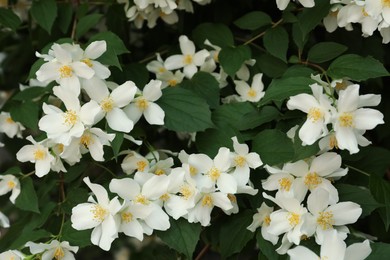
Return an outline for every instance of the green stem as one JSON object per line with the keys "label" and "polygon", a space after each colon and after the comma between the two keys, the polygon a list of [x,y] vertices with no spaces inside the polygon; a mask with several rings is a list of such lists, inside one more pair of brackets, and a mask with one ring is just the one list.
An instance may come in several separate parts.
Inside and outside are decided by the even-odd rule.
{"label": "green stem", "polygon": [[351,169],[364,175],[368,177],[370,177],[370,174],[366,172],[354,167],[350,165],[344,164],[346,166]]}
{"label": "green stem", "polygon": [[[264,31],[262,32],[245,42],[243,45],[247,45],[250,44],[257,39],[265,35],[266,31]],[[282,18],[276,22],[272,23],[272,24],[271,28],[275,28],[276,27],[283,22],[283,18]]]}
{"label": "green stem", "polygon": [[96,162],[93,163],[93,164],[105,170],[110,173],[113,177],[116,177],[115,173],[111,171],[111,170],[104,166]]}

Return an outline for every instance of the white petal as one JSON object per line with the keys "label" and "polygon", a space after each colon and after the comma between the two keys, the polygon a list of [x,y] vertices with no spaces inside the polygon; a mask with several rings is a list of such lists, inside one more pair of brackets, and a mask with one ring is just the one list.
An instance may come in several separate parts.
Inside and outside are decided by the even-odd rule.
{"label": "white petal", "polygon": [[287,251],[287,253],[290,257],[291,260],[301,260],[303,259],[308,260],[318,260],[319,258],[316,254],[309,249],[303,246],[298,246],[294,248]]}
{"label": "white petal", "polygon": [[95,207],[95,204],[89,203],[83,203],[78,205],[72,209],[72,213],[71,217],[72,227],[77,230],[84,230],[93,228],[100,224],[100,222],[95,220],[94,218],[93,211]]}
{"label": "white petal", "polygon": [[109,187],[110,191],[115,193],[119,195],[122,198],[126,200],[133,200],[139,193],[140,195],[140,187],[138,183],[132,179],[128,178],[125,178],[121,179],[112,179],[109,185]]}
{"label": "white petal", "polygon": [[91,59],[95,59],[99,57],[107,50],[107,46],[106,41],[95,41],[90,44],[89,44],[85,50],[85,51],[84,55],[88,58]]}
{"label": "white petal", "polygon": [[383,114],[377,110],[366,108],[361,108],[356,111],[355,110],[354,116],[355,128],[357,129],[366,130],[370,130],[374,128],[379,124],[384,124],[383,118]]}
{"label": "white petal", "polygon": [[94,76],[95,72],[94,70],[84,63],[82,62],[73,62],[72,65],[72,67],[76,75],[79,77],[87,79],[91,79]]}
{"label": "white petal", "polygon": [[134,98],[135,92],[136,94],[137,88],[133,81],[126,81],[125,83],[119,86],[113,90],[110,96],[114,102],[116,106],[121,108],[122,107],[127,106]]}
{"label": "white petal", "polygon": [[159,99],[162,95],[161,86],[162,82],[159,80],[152,80],[144,87],[143,92],[143,96],[146,100],[154,102],[155,101]]}
{"label": "white petal", "polygon": [[217,181],[217,185],[220,191],[224,193],[228,193],[233,194],[237,192],[237,183],[235,179],[232,175],[225,173],[221,173],[221,174]]}
{"label": "white petal", "polygon": [[362,212],[361,206],[357,204],[352,202],[341,202],[339,203],[334,205],[328,206],[330,207],[326,210],[333,213],[334,225],[343,225],[355,223],[360,216]]}
{"label": "white petal", "polygon": [[87,80],[83,80],[83,87],[87,93],[89,97],[99,103],[103,100],[108,97],[110,93],[109,92],[108,88],[104,80],[102,80],[97,77],[92,77],[91,79]]}
{"label": "white petal", "polygon": [[328,152],[321,155],[317,157],[312,161],[310,169],[310,172],[315,172],[319,175],[323,177],[329,175],[334,172],[340,168],[342,162],[341,160],[341,156],[336,153],[332,152]]}
{"label": "white petal", "polygon": [[187,36],[183,35],[179,37],[180,48],[183,54],[194,54],[195,52],[195,47],[194,43],[190,40],[189,40]]}
{"label": "white petal", "polygon": [[154,103],[149,102],[149,104],[148,108],[144,111],[144,115],[147,122],[152,125],[164,125],[165,112],[163,111],[161,107]]}
{"label": "white petal", "polygon": [[373,250],[370,248],[370,244],[368,240],[363,241],[365,242],[360,243],[356,243],[351,245],[347,247],[345,254],[344,260],[363,260],[367,258]]}
{"label": "white petal", "polygon": [[94,194],[96,196],[97,200],[98,203],[104,206],[108,206],[109,202],[108,194],[104,187],[98,184],[92,183],[90,182],[89,177],[84,177],[83,180],[91,190]]}
{"label": "white petal", "polygon": [[184,63],[184,56],[182,55],[172,55],[166,59],[164,63],[164,67],[168,70],[175,70],[183,67],[187,64]]}
{"label": "white petal", "polygon": [[128,133],[132,130],[134,125],[132,121],[128,118],[124,111],[118,108],[114,108],[109,112],[107,113],[106,117],[109,127],[114,130],[123,132]]}
{"label": "white petal", "polygon": [[132,120],[134,124],[137,123],[143,114],[143,112],[139,109],[135,103],[131,103],[123,109],[128,118]]}

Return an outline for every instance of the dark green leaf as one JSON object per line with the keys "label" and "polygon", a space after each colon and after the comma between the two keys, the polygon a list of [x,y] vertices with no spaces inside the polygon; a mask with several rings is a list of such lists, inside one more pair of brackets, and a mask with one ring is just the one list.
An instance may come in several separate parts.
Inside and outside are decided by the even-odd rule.
{"label": "dark green leaf", "polygon": [[251,57],[251,52],[250,48],[246,45],[240,45],[242,46],[234,47],[229,46],[222,48],[222,49],[219,54],[219,61],[222,67],[226,73],[232,77],[234,77],[235,73],[240,69],[244,62],[250,59]]}
{"label": "dark green leaf", "polygon": [[298,22],[302,32],[304,36],[306,35],[318,25],[322,20],[325,16],[329,14],[330,7],[330,3],[327,1],[320,0],[316,0],[315,6],[312,8],[304,8],[302,12],[298,15]]}
{"label": "dark green leaf", "polygon": [[16,198],[15,205],[19,208],[23,210],[30,211],[38,213],[40,213],[39,207],[38,204],[38,200],[36,192],[34,188],[32,180],[30,177],[25,177],[27,178],[24,178],[20,181],[21,191],[20,195]]}
{"label": "dark green leaf", "polygon": [[21,173],[21,169],[19,167],[15,166],[10,168],[9,168],[3,173],[1,174],[4,175],[9,175],[7,174],[16,175],[20,175]]}
{"label": "dark green leaf", "polygon": [[202,48],[205,46],[204,43],[207,38],[212,44],[222,47],[229,46],[234,46],[234,40],[233,35],[229,28],[225,24],[204,23],[199,25],[194,29],[192,33],[192,37],[197,45]]}
{"label": "dark green leaf", "polygon": [[111,142],[112,150],[113,148],[114,157],[116,158],[118,155],[120,151],[124,138],[124,134],[122,133],[116,133],[115,136],[114,140]]}
{"label": "dark green leaf", "polygon": [[302,93],[310,93],[310,89],[309,85],[315,83],[312,79],[305,77],[288,77],[290,78],[274,79],[266,90],[264,98],[260,102],[260,104],[265,104],[271,101],[282,101],[288,98],[288,97]]}
{"label": "dark green leaf", "polygon": [[247,210],[248,211],[242,211],[237,214],[230,217],[224,224],[221,228],[220,235],[220,248],[223,259],[233,254],[241,251],[245,246],[253,237],[254,233],[246,229],[251,223],[253,214],[251,211]]}
{"label": "dark green leaf", "polygon": [[294,23],[292,27],[292,35],[294,43],[295,43],[299,50],[303,50],[304,47],[308,39],[308,35],[303,33],[301,28],[299,25],[299,23]]}
{"label": "dark green leaf", "polygon": [[[280,255],[275,252],[276,248],[272,243],[264,239],[261,234],[260,230],[258,230],[256,236],[257,243],[260,250],[263,254],[268,260],[278,260]],[[260,257],[259,259],[261,259]]]}
{"label": "dark green leaf", "polygon": [[265,106],[259,111],[253,111],[249,113],[242,117],[238,121],[239,130],[245,130],[252,129],[259,126],[263,124],[271,121],[279,117],[280,113],[275,107],[271,106]]}
{"label": "dark green leaf", "polygon": [[60,238],[64,241],[68,241],[71,245],[76,245],[80,247],[81,248],[91,245],[91,240],[90,242],[91,236],[91,230],[81,230],[81,231],[73,229],[70,221],[69,221],[64,224],[62,232],[63,236]]}
{"label": "dark green leaf", "polygon": [[246,14],[238,19],[234,21],[234,24],[241,29],[254,30],[258,29],[263,26],[268,25],[272,23],[272,21],[271,17],[267,14],[263,12],[259,11],[254,11]]}
{"label": "dark green leaf", "polygon": [[225,147],[232,148],[232,142],[231,138],[240,135],[238,131],[236,132],[230,125],[226,125],[216,129],[208,129],[203,132],[198,132],[196,136],[196,146],[200,153],[204,153],[213,158],[218,152],[221,147]]}
{"label": "dark green leaf", "polygon": [[387,231],[390,225],[390,184],[389,182],[382,179],[375,175],[370,175],[369,182],[369,188],[371,192],[374,197],[379,203],[383,203],[385,206],[384,208],[380,208],[379,211],[380,216],[385,226],[386,231]]}
{"label": "dark green leaf", "polygon": [[275,57],[279,58],[285,62],[287,62],[286,58],[288,46],[289,44],[289,38],[286,30],[282,27],[274,27],[276,28],[271,28],[266,31],[266,33],[263,38],[264,46],[269,53]]}
{"label": "dark green leaf", "polygon": [[301,65],[293,65],[287,69],[283,75],[283,78],[294,77],[305,77],[310,78],[311,74],[314,74],[315,72],[314,70],[305,66]]}
{"label": "dark green leaf", "polygon": [[20,26],[21,22],[20,18],[10,9],[2,8],[0,8],[0,24],[15,31],[19,26]]}
{"label": "dark green leaf", "polygon": [[282,76],[284,72],[285,72],[287,68],[287,64],[285,63],[281,60],[267,53],[266,53],[256,57],[256,63],[254,66],[258,67],[262,73],[263,72],[266,75],[271,78],[276,78]]}
{"label": "dark green leaf", "polygon": [[165,127],[171,130],[176,131],[193,132],[202,131],[209,127],[213,127],[213,124],[211,120],[211,112],[205,100],[194,93],[188,90],[176,87],[172,88],[163,89],[163,95],[156,103],[161,106],[165,113]]}
{"label": "dark green leaf", "polygon": [[40,213],[34,213],[32,216],[32,220],[27,223],[26,223],[24,231],[25,230],[33,230],[37,228],[41,228],[46,222],[53,211],[57,206],[57,203],[51,202],[45,204]]}
{"label": "dark green leaf", "polygon": [[294,146],[295,153],[294,160],[292,161],[296,161],[308,158],[318,153],[320,149],[317,141],[315,143],[311,145],[305,145],[304,147],[297,133],[294,138],[293,146]]}
{"label": "dark green leaf", "polygon": [[220,127],[218,128],[222,128],[227,125],[228,125],[236,129],[239,129],[241,125],[240,124],[241,119],[247,114],[252,112],[256,110],[254,106],[247,102],[239,102],[241,103],[236,103],[224,104],[218,107],[212,114],[212,119],[216,126]]}
{"label": "dark green leaf", "polygon": [[370,246],[372,250],[371,254],[365,259],[367,260],[383,260],[386,255],[390,255],[390,244],[386,243],[378,242],[374,242],[376,243],[370,243]]}
{"label": "dark green leaf", "polygon": [[199,95],[201,97],[205,99],[211,108],[216,108],[219,104],[219,83],[211,74],[200,71],[193,76],[190,80],[186,80],[181,83],[180,86],[186,89],[188,89]]}
{"label": "dark green leaf", "polygon": [[359,218],[363,218],[371,214],[372,211],[379,207],[383,206],[383,205],[377,202],[374,198],[371,193],[367,188],[363,187],[356,186],[348,184],[336,184],[335,186],[337,189],[339,193],[339,200],[340,202],[345,201],[351,201],[356,203],[360,205],[362,209],[362,214]]}
{"label": "dark green leaf", "polygon": [[45,87],[31,87],[19,92],[11,98],[14,100],[22,101],[27,100],[31,100],[35,98],[44,94],[47,90]]}
{"label": "dark green leaf", "polygon": [[19,103],[11,108],[10,113],[13,120],[19,122],[23,125],[30,128],[35,130],[37,129],[39,113],[40,108],[38,104],[38,103],[33,102],[29,101],[27,101],[23,103]]}
{"label": "dark green leaf", "polygon": [[329,76],[335,79],[340,79],[344,77],[357,81],[368,80],[366,79],[381,77],[385,76],[389,76],[389,72],[385,68],[382,63],[375,59],[369,56],[368,57],[364,57],[354,54],[348,54],[341,56],[332,62],[327,71]]}
{"label": "dark green leaf", "polygon": [[254,138],[252,146],[252,151],[257,152],[260,156],[264,164],[275,165],[293,160],[295,154],[293,145],[292,140],[288,138],[286,134],[278,130],[274,129],[272,130],[265,130],[261,132]]}
{"label": "dark green leaf", "polygon": [[32,5],[30,11],[30,12],[32,16],[42,28],[46,30],[49,34],[51,34],[51,30],[54,22],[57,16],[57,5],[55,0],[35,0]]}
{"label": "dark green leaf", "polygon": [[338,43],[332,42],[320,42],[312,47],[309,51],[308,54],[308,60],[313,62],[320,63],[328,61],[333,59],[337,57],[346,51],[349,48],[344,45]]}
{"label": "dark green leaf", "polygon": [[98,23],[103,16],[104,15],[98,14],[92,14],[85,16],[80,19],[79,20],[76,27],[76,37],[79,38],[81,37]]}
{"label": "dark green leaf", "polygon": [[76,179],[82,175],[86,169],[88,165],[87,163],[81,162],[82,163],[78,163],[68,168],[66,173],[64,173],[64,182],[69,183]]}
{"label": "dark green leaf", "polygon": [[72,16],[73,12],[72,9],[72,5],[69,3],[66,3],[62,4],[58,4],[58,17],[57,22],[58,20],[58,25],[62,33],[63,32],[65,34],[68,32],[70,24],[71,24],[72,20]]}
{"label": "dark green leaf", "polygon": [[18,248],[22,247],[29,241],[36,241],[43,238],[47,238],[51,236],[51,234],[47,231],[43,229],[36,230],[32,230],[34,231],[27,229],[23,230],[19,235],[18,238],[14,241],[10,247],[11,248]]}
{"label": "dark green leaf", "polygon": [[35,79],[36,77],[36,73],[45,62],[43,59],[39,59],[34,62],[34,63],[31,67],[29,74],[28,79],[33,79],[31,78]]}
{"label": "dark green leaf", "polygon": [[171,227],[166,231],[160,232],[156,232],[159,237],[170,247],[185,255],[188,259],[192,259],[193,253],[198,242],[201,230],[201,226],[198,224],[193,224],[182,218],[176,220],[171,219]]}

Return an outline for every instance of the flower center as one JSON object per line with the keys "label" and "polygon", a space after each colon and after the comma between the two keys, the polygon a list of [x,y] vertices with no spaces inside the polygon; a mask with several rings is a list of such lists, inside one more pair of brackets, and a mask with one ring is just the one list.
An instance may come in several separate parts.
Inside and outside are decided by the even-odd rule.
{"label": "flower center", "polygon": [[286,177],[279,179],[278,182],[280,186],[280,189],[288,192],[290,190],[291,186],[292,183],[290,179]]}
{"label": "flower center", "polygon": [[308,119],[309,119],[314,123],[323,118],[323,113],[319,108],[313,107],[314,108],[310,108],[307,115]]}
{"label": "flower center", "polygon": [[59,68],[60,77],[63,78],[67,78],[72,77],[73,73],[73,71],[71,67],[66,65],[63,66]]}
{"label": "flower center", "polygon": [[139,203],[144,205],[148,205],[150,202],[144,195],[140,194],[136,196],[135,201],[137,203]]}
{"label": "flower center", "polygon": [[55,150],[56,149],[58,154],[61,154],[64,150],[64,145],[62,144],[58,144],[55,146]]}
{"label": "flower center", "polygon": [[8,180],[7,185],[9,189],[13,189],[16,185],[17,184],[13,181],[9,181]]}
{"label": "flower center", "polygon": [[334,148],[338,149],[338,144],[336,136],[332,135],[331,137],[330,135],[329,144],[330,149],[334,149]]}
{"label": "flower center", "polygon": [[99,221],[97,222],[102,222],[105,218],[107,214],[107,210],[101,206],[99,205],[94,205],[93,209],[91,211],[93,215],[94,220]]}
{"label": "flower center", "polygon": [[271,219],[269,215],[265,217],[263,223],[264,226],[269,226],[271,222]]}
{"label": "flower center", "polygon": [[188,54],[189,55],[185,55],[184,58],[184,64],[188,65],[191,64],[192,64],[193,60],[193,59],[192,55]]}
{"label": "flower center", "polygon": [[11,124],[15,123],[12,119],[11,117],[7,117],[5,121],[7,121],[5,122]]}
{"label": "flower center", "polygon": [[189,168],[191,176],[195,176],[198,172],[198,171],[195,167],[191,166]]}
{"label": "flower center", "polygon": [[390,7],[390,0],[382,0],[382,5],[385,7]]}
{"label": "flower center", "polygon": [[234,159],[234,161],[236,165],[236,166],[243,167],[245,165],[246,161],[245,157],[241,156],[236,156]]}
{"label": "flower center", "polygon": [[158,169],[154,172],[156,176],[157,175],[164,175],[166,172],[162,169],[158,168],[160,169]]}
{"label": "flower center", "polygon": [[317,220],[317,224],[324,230],[331,229],[333,226],[334,222],[333,215],[333,214],[330,210],[329,212],[325,211],[326,212],[320,212],[318,217]]}
{"label": "flower center", "polygon": [[193,192],[189,186],[187,185],[185,185],[181,187],[180,192],[184,198],[184,199],[188,200],[193,194]]}
{"label": "flower center", "polygon": [[167,71],[165,67],[159,67],[158,70],[159,73],[163,73]]}
{"label": "flower center", "polygon": [[173,87],[177,85],[178,83],[179,82],[175,79],[172,79],[168,80],[169,87],[170,86],[172,86]]}
{"label": "flower center", "polygon": [[136,104],[139,109],[143,111],[143,110],[147,109],[147,108],[149,105],[147,100],[143,98],[141,98],[137,100]]}
{"label": "flower center", "polygon": [[202,200],[202,206],[206,206],[211,207],[213,206],[213,200],[211,196],[212,195],[205,195]]}
{"label": "flower center", "polygon": [[142,172],[144,171],[146,166],[147,166],[147,163],[144,161],[139,161],[135,164],[137,164],[137,170],[141,172]]}
{"label": "flower center", "polygon": [[219,178],[221,174],[220,170],[215,167],[212,167],[208,173],[209,177],[214,181],[215,181]]}
{"label": "flower center", "polygon": [[56,260],[60,260],[64,258],[65,254],[62,248],[61,247],[57,247],[54,253],[54,257]]}
{"label": "flower center", "polygon": [[[341,81],[343,82],[337,82],[335,86],[336,89],[338,90],[342,90],[346,89],[347,85],[345,81]],[[363,8],[363,15],[364,13],[368,15],[364,10]]]}
{"label": "flower center", "polygon": [[247,92],[247,94],[248,96],[252,98],[255,98],[257,94],[257,92],[255,90],[251,89]]}
{"label": "flower center", "polygon": [[316,172],[309,172],[305,177],[304,183],[309,189],[313,189],[317,187],[318,185],[322,183],[322,178],[318,176]]}
{"label": "flower center", "polygon": [[90,59],[88,58],[84,58],[86,59],[80,60],[84,63],[89,67],[93,67],[93,65]]}
{"label": "flower center", "polygon": [[354,124],[353,119],[353,115],[350,113],[343,113],[343,114],[339,116],[339,121],[341,126],[344,127],[353,127]]}
{"label": "flower center", "polygon": [[133,215],[129,212],[123,212],[121,215],[122,221],[128,223],[132,221],[133,219]]}
{"label": "flower center", "polygon": [[80,140],[80,144],[84,145],[85,148],[86,146],[86,148],[92,144],[93,144],[94,141],[93,140],[90,134],[86,133],[87,134],[83,134]]}
{"label": "flower center", "polygon": [[233,203],[236,203],[237,201],[236,196],[232,194],[227,194],[228,199]]}
{"label": "flower center", "polygon": [[171,196],[167,193],[166,193],[160,196],[160,198],[161,200],[166,202],[170,197]]}
{"label": "flower center", "polygon": [[76,123],[78,118],[76,112],[73,110],[68,110],[70,111],[66,111],[64,115],[64,119],[65,123],[66,124],[70,126],[76,125],[74,124]]}
{"label": "flower center", "polygon": [[215,51],[213,57],[213,58],[215,62],[219,62],[219,51]]}
{"label": "flower center", "polygon": [[297,225],[300,221],[300,215],[295,213],[289,213],[288,220],[291,226],[293,226],[293,227]]}
{"label": "flower center", "polygon": [[106,113],[111,111],[114,107],[114,103],[112,99],[113,98],[108,97],[106,98],[105,99],[101,101],[100,105],[103,111],[106,112]]}
{"label": "flower center", "polygon": [[46,153],[43,149],[39,149],[39,148],[35,150],[33,154],[34,155],[34,159],[37,160],[41,160],[45,159],[46,155]]}

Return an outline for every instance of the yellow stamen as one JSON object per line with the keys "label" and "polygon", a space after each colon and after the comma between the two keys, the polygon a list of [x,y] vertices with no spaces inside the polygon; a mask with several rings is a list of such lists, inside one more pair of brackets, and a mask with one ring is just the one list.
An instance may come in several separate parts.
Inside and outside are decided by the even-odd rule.
{"label": "yellow stamen", "polygon": [[346,112],[339,116],[339,118],[340,126],[345,127],[353,127],[354,125],[353,119],[353,115],[350,113],[349,113]]}
{"label": "yellow stamen", "polygon": [[158,67],[158,72],[161,73],[163,73],[167,71],[165,67],[160,67],[159,69]]}
{"label": "yellow stamen", "polygon": [[88,148],[88,147],[95,142],[93,140],[91,134],[87,133],[86,133],[84,134],[83,134],[80,140],[80,144],[84,145],[84,147]]}
{"label": "yellow stamen", "polygon": [[263,223],[264,226],[269,226],[271,222],[271,219],[269,215],[265,217]]}
{"label": "yellow stamen", "polygon": [[129,212],[123,212],[121,215],[121,217],[122,221],[128,223],[132,221],[133,219],[133,215]]}
{"label": "yellow stamen", "polygon": [[345,81],[341,81],[343,82],[337,82],[335,86],[336,89],[338,90],[342,90],[346,89],[347,85]]}
{"label": "yellow stamen", "polygon": [[212,195],[205,195],[202,200],[202,206],[206,206],[211,207],[213,206],[213,200],[211,196]]}
{"label": "yellow stamen", "polygon": [[382,0],[382,3],[383,7],[390,7],[390,0]]}
{"label": "yellow stamen", "polygon": [[147,100],[143,98],[141,98],[137,100],[136,104],[139,109],[143,111],[143,110],[147,109],[147,108],[149,105]]}
{"label": "yellow stamen", "polygon": [[169,86],[173,87],[177,85],[178,83],[179,82],[175,79],[172,79],[168,80],[168,82]]}
{"label": "yellow stamen", "polygon": [[57,247],[54,253],[54,257],[56,260],[60,260],[64,258],[65,254],[62,248],[61,247]]}
{"label": "yellow stamen", "polygon": [[327,212],[326,211],[324,212],[320,212],[320,213],[317,219],[317,224],[324,230],[331,229],[333,226],[335,222],[333,218],[333,214],[331,211]]}
{"label": "yellow stamen", "polygon": [[78,119],[78,117],[75,111],[73,110],[68,110],[70,111],[66,111],[64,115],[64,120],[65,124],[69,125],[70,126],[74,126]]}
{"label": "yellow stamen", "polygon": [[215,181],[219,178],[221,174],[220,170],[214,167],[212,167],[208,173],[208,174],[211,179],[211,180]]}
{"label": "yellow stamen", "polygon": [[228,199],[233,203],[236,203],[237,201],[236,196],[232,194],[227,194]]}
{"label": "yellow stamen", "polygon": [[167,193],[166,193],[162,195],[161,194],[160,199],[163,201],[167,201],[170,197],[171,196]]}
{"label": "yellow stamen", "polygon": [[310,108],[307,115],[308,119],[309,119],[314,123],[318,121],[319,120],[323,119],[323,115],[324,116],[322,111],[319,108],[313,107],[311,108]]}
{"label": "yellow stamen", "polygon": [[86,59],[80,60],[87,65],[89,67],[93,67],[93,64],[89,58],[84,58]]}
{"label": "yellow stamen", "polygon": [[278,182],[280,186],[280,189],[288,192],[290,190],[291,186],[292,183],[290,179],[286,177],[279,179]]}
{"label": "yellow stamen", "polygon": [[315,188],[320,184],[322,183],[322,178],[318,176],[319,175],[315,172],[310,172],[305,176],[304,183],[310,190]]}
{"label": "yellow stamen", "polygon": [[105,99],[101,101],[100,105],[103,111],[106,112],[106,113],[111,111],[114,107],[114,100],[113,102],[112,98],[109,97],[105,98]]}
{"label": "yellow stamen", "polygon": [[195,167],[191,166],[190,167],[190,172],[191,176],[195,176],[198,172],[198,171]]}
{"label": "yellow stamen", "polygon": [[107,214],[107,210],[101,206],[97,204],[95,205],[94,205],[92,210],[90,211],[93,213],[93,217],[95,221],[102,222],[105,218]]}
{"label": "yellow stamen", "polygon": [[60,77],[63,78],[67,78],[72,77],[73,73],[73,71],[71,67],[66,65],[63,66],[59,68]]}
{"label": "yellow stamen", "polygon": [[255,98],[257,94],[257,92],[251,88],[247,93],[248,96],[252,98]]}
{"label": "yellow stamen", "polygon": [[144,171],[146,166],[147,166],[147,163],[144,161],[139,161],[135,164],[137,164],[137,170],[141,172],[142,172]]}
{"label": "yellow stamen", "polygon": [[157,175],[164,175],[165,173],[166,172],[162,169],[158,169],[154,172],[156,176]]}
{"label": "yellow stamen", "polygon": [[213,58],[215,62],[219,62],[219,51],[215,51],[213,57]]}
{"label": "yellow stamen", "polygon": [[64,145],[62,144],[58,144],[57,143],[56,148],[58,152],[58,154],[61,154],[64,150]]}
{"label": "yellow stamen", "polygon": [[330,135],[329,145],[330,149],[335,149],[333,148],[339,149],[337,140],[335,136],[333,134],[331,137]]}
{"label": "yellow stamen", "polygon": [[13,189],[16,185],[17,184],[13,181],[9,181],[8,180],[7,185],[9,189]]}
{"label": "yellow stamen", "polygon": [[234,159],[234,161],[236,165],[237,166],[241,167],[245,166],[246,162],[246,161],[245,157],[241,156],[236,156]]}
{"label": "yellow stamen", "polygon": [[137,203],[139,203],[144,205],[148,205],[150,202],[144,195],[140,194],[136,196],[135,201]]}
{"label": "yellow stamen", "polygon": [[185,55],[184,58],[184,64],[188,65],[191,64],[192,64],[193,60],[193,56],[189,54],[187,55]]}
{"label": "yellow stamen", "polygon": [[300,215],[295,213],[291,213],[290,211],[288,218],[290,225],[294,227],[294,226],[298,225],[298,224],[300,221]]}
{"label": "yellow stamen", "polygon": [[11,117],[7,117],[9,118],[6,118],[5,122],[6,120],[6,123],[12,124],[15,123],[14,120],[13,121]]}
{"label": "yellow stamen", "polygon": [[187,200],[193,195],[193,192],[189,185],[184,185],[186,186],[182,186],[180,190],[180,192],[183,198]]}
{"label": "yellow stamen", "polygon": [[46,152],[42,149],[39,149],[39,148],[35,150],[33,154],[34,155],[34,159],[37,160],[44,160],[46,156]]}

